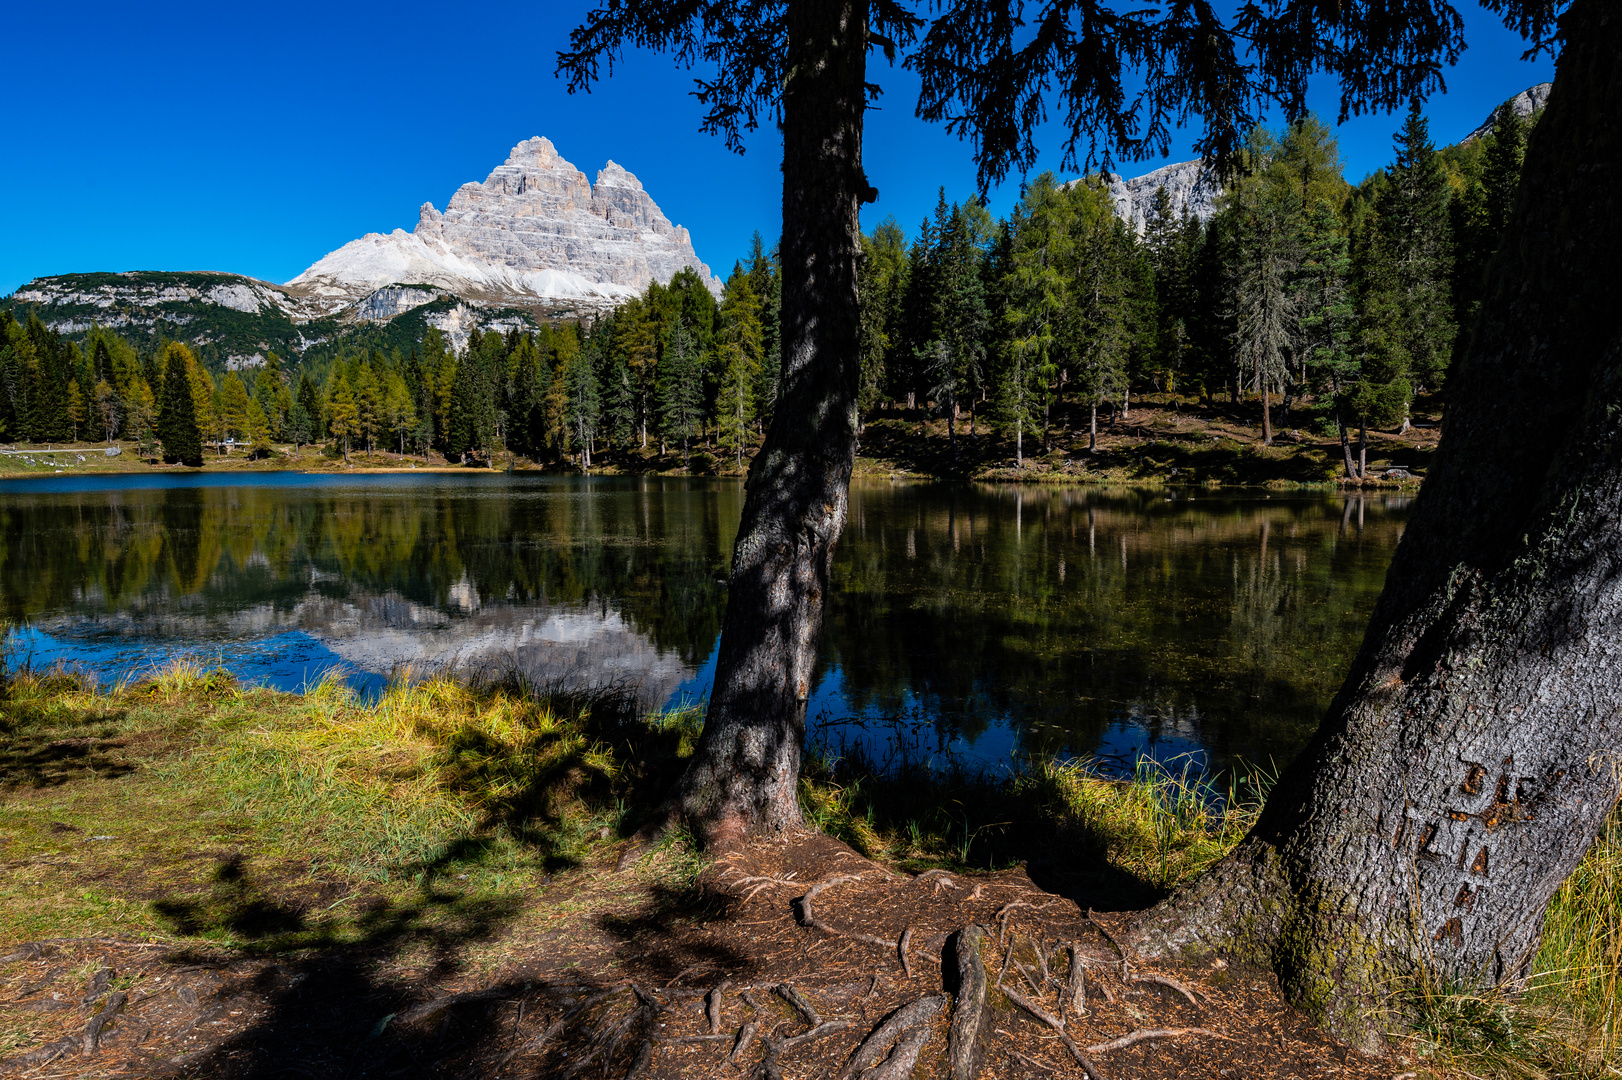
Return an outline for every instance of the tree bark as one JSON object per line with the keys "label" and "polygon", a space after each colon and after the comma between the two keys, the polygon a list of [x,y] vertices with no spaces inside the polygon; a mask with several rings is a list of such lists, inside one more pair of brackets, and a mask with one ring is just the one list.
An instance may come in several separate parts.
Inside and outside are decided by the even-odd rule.
{"label": "tree bark", "polygon": [[1265,386],[1261,392],[1263,444],[1270,446],[1273,442],[1273,436],[1270,413],[1269,395]]}
{"label": "tree bark", "polygon": [[[1536,954],[1547,902],[1584,853],[1617,797],[1622,765],[1622,356],[1622,194],[1614,182],[1622,145],[1622,18],[1607,0],[1577,0],[1561,19],[1565,43],[1548,109],[1531,136],[1514,216],[1489,274],[1472,342],[1454,381],[1447,432],[1395,557],[1361,651],[1312,743],[1281,779],[1250,836],[1208,874],[1141,918],[1133,933],[1142,950],[1157,955],[1221,949],[1272,967],[1288,995],[1342,1036],[1375,1047],[1401,1005],[1400,987],[1422,973],[1465,989],[1516,984]],[[1543,438],[1526,440],[1529,408]]]}
{"label": "tree bark", "polygon": [[1337,425],[1346,479],[1358,479],[1357,469],[1352,457],[1349,433],[1345,424],[1337,415]]}
{"label": "tree bark", "polygon": [[778,834],[801,823],[797,792],[806,710],[834,547],[844,524],[856,444],[858,375],[857,261],[860,250],[859,204],[874,197],[861,162],[867,17],[866,0],[797,0],[787,7],[787,81],[783,94],[782,370],[780,395],[764,444],[750,466],[743,514],[734,552],[716,672],[705,728],[675,796],[672,815],[685,818],[711,850],[729,848],[753,836]]}

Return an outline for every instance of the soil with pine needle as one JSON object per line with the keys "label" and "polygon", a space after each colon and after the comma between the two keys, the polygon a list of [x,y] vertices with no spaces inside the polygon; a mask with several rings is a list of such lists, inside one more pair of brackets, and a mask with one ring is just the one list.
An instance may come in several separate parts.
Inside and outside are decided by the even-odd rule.
{"label": "soil with pine needle", "polygon": [[[495,962],[465,964],[462,938],[322,949],[273,958],[207,947],[85,938],[0,945],[0,1008],[14,1022],[25,1016],[32,1038],[0,1064],[0,1074],[39,1077],[569,1077],[945,1077],[978,1054],[983,1077],[1393,1077],[1401,1063],[1362,1055],[1328,1038],[1283,1003],[1270,976],[1222,964],[1173,969],[1138,965],[1113,940],[1123,914],[1091,912],[1072,896],[1038,887],[1022,868],[983,874],[897,873],[824,836],[808,833],[754,846],[710,865],[693,885],[672,889],[657,875],[614,874],[611,859],[569,875],[534,901],[564,912],[544,932],[508,935],[494,922],[478,948]],[[967,941],[976,941],[987,990],[977,1046],[953,1030],[967,993],[959,975]]]}

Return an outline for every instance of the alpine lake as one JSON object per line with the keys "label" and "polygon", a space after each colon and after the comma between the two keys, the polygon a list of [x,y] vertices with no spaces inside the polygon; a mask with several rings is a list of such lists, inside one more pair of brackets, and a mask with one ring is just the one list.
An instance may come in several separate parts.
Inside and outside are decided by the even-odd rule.
{"label": "alpine lake", "polygon": [[[702,702],[709,689],[726,598],[726,574],[744,495],[740,482],[673,478],[558,478],[495,474],[341,475],[55,477],[0,482],[0,619],[9,626],[5,663],[81,668],[107,686],[181,659],[228,669],[244,681],[295,691],[335,671],[366,697],[408,671],[519,672],[539,686],[633,689],[648,710]],[[1106,769],[1132,770],[1142,756],[1212,771],[1240,761],[1281,767],[1313,732],[1357,649],[1406,519],[1411,495],[1247,490],[1156,490],[858,480],[836,559],[807,731],[812,751],[838,756],[859,745],[874,760],[1012,768],[1027,754],[1095,755]]]}

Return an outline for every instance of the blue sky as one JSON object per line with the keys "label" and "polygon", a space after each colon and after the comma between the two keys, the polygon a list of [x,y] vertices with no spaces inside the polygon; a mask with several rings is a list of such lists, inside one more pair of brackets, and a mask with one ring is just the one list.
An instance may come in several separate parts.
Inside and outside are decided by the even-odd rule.
{"label": "blue sky", "polygon": [[[12,120],[0,171],[0,197],[12,212],[0,248],[0,296],[39,275],[98,270],[225,270],[280,282],[361,233],[413,227],[423,200],[441,207],[460,183],[482,179],[523,137],[545,135],[590,178],[610,157],[637,175],[670,219],[691,229],[699,255],[722,275],[745,253],[754,230],[773,238],[780,222],[780,145],[773,130],[757,131],[741,158],[699,131],[690,75],[662,56],[636,52],[590,94],[570,96],[553,76],[554,55],[588,3],[363,6],[295,0],[284,6],[91,2],[75,5],[28,3],[13,8],[0,84]],[[974,170],[967,145],[912,117],[916,80],[879,62],[871,77],[887,89],[867,128],[865,163],[881,199],[863,213],[868,228],[891,213],[911,232],[933,206],[939,185],[955,200],[973,193]],[[1553,60],[1521,61],[1524,44],[1468,0],[1460,2],[1471,47],[1426,111],[1439,144],[1464,136],[1501,100],[1553,75]],[[1340,131],[1348,178],[1355,180],[1386,163],[1398,118],[1383,115],[1356,119]],[[992,195],[992,210],[1001,216],[1017,195],[1017,176]],[[1326,82],[1313,105],[1333,120],[1335,90]],[[1058,166],[1060,140],[1050,137],[1041,168]],[[1156,161],[1122,168],[1131,176],[1165,163]],[[1188,158],[1188,137],[1168,160]]]}

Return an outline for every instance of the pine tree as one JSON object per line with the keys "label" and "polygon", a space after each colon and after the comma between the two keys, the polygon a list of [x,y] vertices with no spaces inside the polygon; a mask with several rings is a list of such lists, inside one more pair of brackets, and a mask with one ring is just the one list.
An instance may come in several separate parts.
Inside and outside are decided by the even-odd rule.
{"label": "pine tree", "polygon": [[272,451],[271,429],[269,419],[256,399],[249,398],[245,413],[244,423],[250,456],[256,459],[269,456]]}
{"label": "pine tree", "polygon": [[158,420],[158,438],[162,444],[164,460],[171,464],[178,463],[195,467],[202,466],[202,435],[197,419],[197,411],[194,397],[196,382],[194,374],[195,359],[185,344],[169,343],[163,353],[163,393]]}
{"label": "pine tree", "polygon": [[1047,373],[1056,369],[1057,351],[1063,347],[1064,321],[1070,309],[1074,265],[1073,202],[1051,173],[1042,173],[1031,186],[1014,213],[1009,264],[1003,280],[1008,304],[1004,319],[1008,330],[1008,361],[1000,384],[1000,411],[1003,424],[1015,438],[1016,467],[1023,467],[1023,435],[1036,424],[1038,403],[1044,396]]}
{"label": "pine tree", "polygon": [[397,373],[390,373],[387,378],[383,401],[383,412],[387,428],[397,437],[401,455],[405,453],[407,437],[417,426],[417,417],[411,394],[404,378]]}
{"label": "pine tree", "polygon": [[574,435],[581,469],[588,472],[592,466],[592,456],[602,417],[602,398],[599,375],[600,359],[597,354],[606,342],[611,341],[611,335],[592,335],[568,356],[561,381],[568,396],[567,420]]}
{"label": "pine tree", "polygon": [[[240,377],[234,372],[227,375],[220,385],[219,423],[222,436],[245,440],[248,436],[248,416],[251,399]],[[220,445],[223,453],[223,437]]]}
{"label": "pine tree", "polygon": [[[858,272],[858,286],[861,309],[860,339],[861,361],[861,382],[858,394],[858,407],[863,415],[870,414],[884,397],[889,379],[890,357],[896,345],[900,309],[906,282],[906,245],[901,228],[892,217],[887,218],[863,239],[864,257]],[[759,307],[759,299],[748,276],[742,278]]]}
{"label": "pine tree", "polygon": [[1359,366],[1351,345],[1356,315],[1349,291],[1351,262],[1348,240],[1332,205],[1322,199],[1301,224],[1297,244],[1301,261],[1292,286],[1297,316],[1296,351],[1302,356],[1309,385],[1326,393],[1332,404],[1347,479],[1357,476],[1351,455],[1345,393],[1358,382]]}
{"label": "pine tree", "polygon": [[120,419],[121,403],[117,393],[107,381],[103,380],[97,382],[93,390],[93,398],[95,413],[100,420],[106,441],[110,444],[116,434]]}
{"label": "pine tree", "polygon": [[24,327],[7,311],[0,311],[0,436],[15,441],[25,441],[31,437],[30,420],[32,412],[30,398],[35,360],[34,347]]}
{"label": "pine tree", "polygon": [[658,400],[661,438],[681,439],[684,467],[690,466],[690,438],[696,431],[702,414],[703,392],[701,361],[696,342],[685,321],[678,319],[671,331],[670,340],[659,368]]}
{"label": "pine tree", "polygon": [[[1101,404],[1127,388],[1127,363],[1134,332],[1130,272],[1134,258],[1133,244],[1124,225],[1114,215],[1112,201],[1096,175],[1070,188],[1075,242],[1070,290],[1073,305],[1066,331],[1067,351],[1074,359],[1079,390],[1089,405],[1089,454],[1097,453],[1097,413]],[[1047,440],[1048,422],[1044,411],[1044,436]]]}
{"label": "pine tree", "polygon": [[72,441],[77,442],[80,428],[84,426],[87,416],[85,396],[78,381],[74,380],[69,382],[68,389],[66,411]]}
{"label": "pine tree", "polygon": [[343,374],[336,374],[329,388],[327,408],[330,432],[340,445],[344,460],[347,465],[350,442],[359,432],[359,413],[353,392]]}
{"label": "pine tree", "polygon": [[287,438],[293,443],[295,456],[301,446],[312,442],[315,436],[316,420],[307,408],[302,395],[294,399],[287,416],[286,425]]}
{"label": "pine tree", "polygon": [[351,387],[356,410],[355,431],[356,437],[363,441],[368,453],[375,451],[377,435],[386,428],[383,410],[382,395],[377,374],[369,363],[361,362],[356,366]]}
{"label": "pine tree", "polygon": [[[1363,347],[1371,356],[1365,367],[1374,379],[1364,403],[1379,400],[1406,425],[1408,406],[1416,386],[1440,387],[1452,352],[1456,333],[1450,288],[1451,256],[1447,178],[1416,100],[1396,138],[1396,158],[1377,197],[1372,242],[1363,278]],[[1403,398],[1396,410],[1389,409],[1397,397]]]}
{"label": "pine tree", "polygon": [[1273,444],[1269,394],[1285,388],[1288,355],[1297,326],[1297,303],[1290,287],[1300,259],[1295,241],[1297,210],[1293,193],[1260,192],[1253,196],[1255,202],[1241,209],[1242,230],[1238,261],[1230,268],[1235,354],[1240,380],[1261,397],[1263,445]]}
{"label": "pine tree", "polygon": [[[764,352],[764,335],[760,317],[761,305],[746,274],[736,271],[727,283],[721,310],[722,328],[720,348],[721,378],[716,404],[720,446],[734,455],[736,468],[742,471],[744,450],[749,441],[748,428],[755,415],[754,391]],[[882,350],[883,343],[864,339],[864,346]],[[864,297],[864,327],[869,327],[867,302]],[[868,358],[864,352],[864,379],[868,372]],[[882,367],[882,354],[874,362]],[[874,309],[883,302],[875,298]]]}

